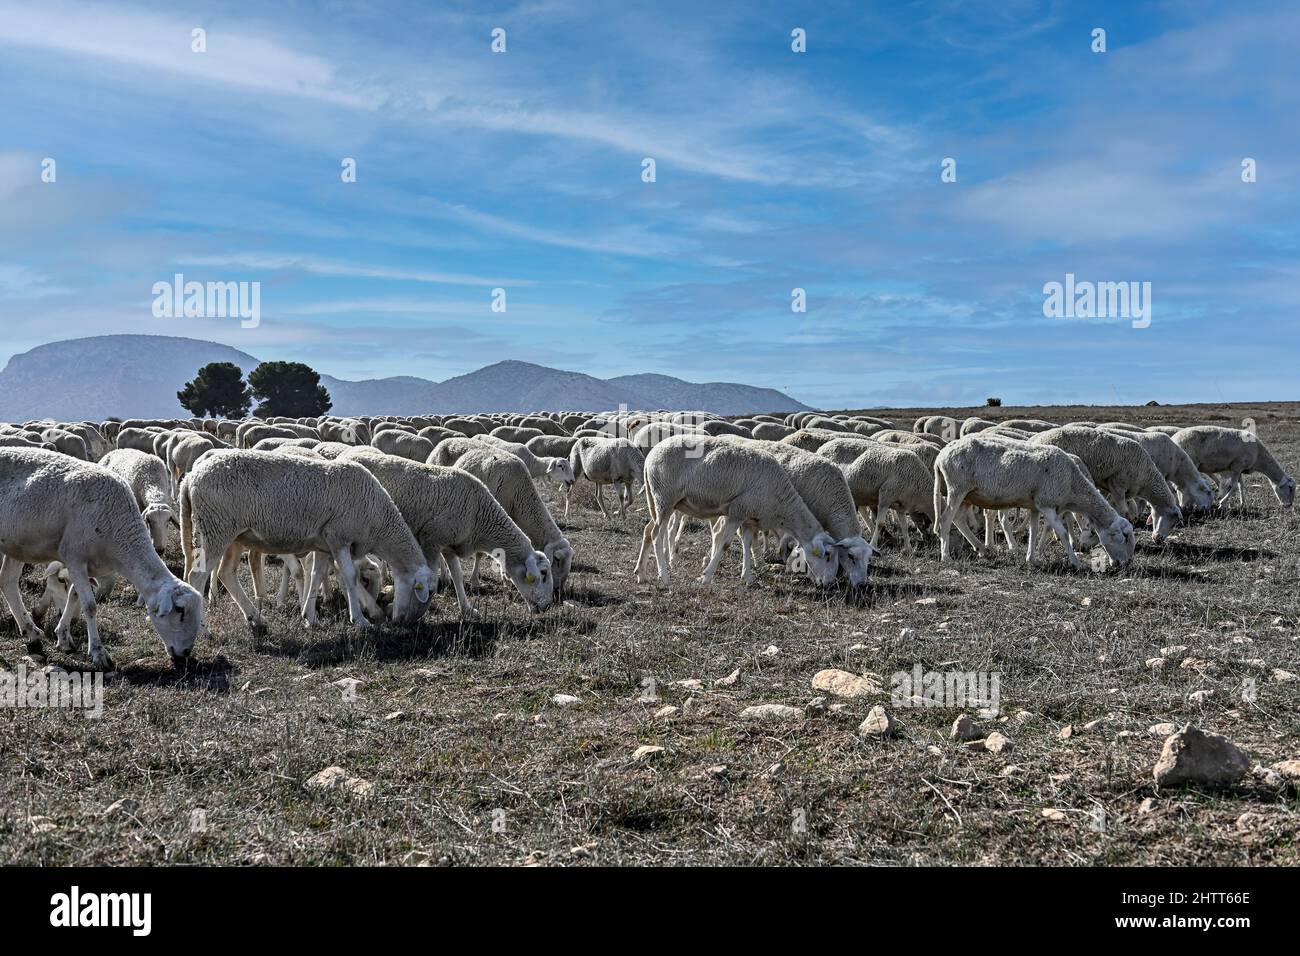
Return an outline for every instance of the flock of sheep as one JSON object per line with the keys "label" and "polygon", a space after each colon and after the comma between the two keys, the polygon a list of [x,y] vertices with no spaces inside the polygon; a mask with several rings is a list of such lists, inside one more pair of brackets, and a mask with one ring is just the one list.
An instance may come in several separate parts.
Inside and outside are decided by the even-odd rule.
{"label": "flock of sheep", "polygon": [[[0,425],[0,589],[32,654],[40,654],[42,631],[25,606],[18,585],[26,563],[46,563],[45,592],[35,610],[61,612],[54,630],[60,650],[73,651],[72,624],[84,617],[92,664],[113,667],[97,633],[96,606],[122,577],[132,585],[176,665],[184,665],[203,629],[204,606],[229,593],[252,628],[261,629],[267,555],[283,562],[275,604],[284,605],[292,582],[307,626],[317,624],[317,598],[336,581],[345,595],[351,623],[364,629],[385,615],[400,626],[420,619],[442,579],[452,584],[462,616],[478,617],[467,595],[462,561],[492,560],[534,612],[563,599],[575,552],[538,492],[537,479],[564,489],[566,517],[575,481],[592,481],[601,513],[608,515],[601,489],[613,485],[620,518],[641,492],[649,510],[635,567],[638,581],[646,581],[652,556],[660,585],[669,586],[680,536],[689,517],[711,523],[712,546],[699,580],[710,583],[731,542],[740,537],[743,580],[756,581],[755,539],[820,585],[865,583],[884,528],[891,524],[907,553],[913,549],[910,527],[938,535],[942,560],[951,560],[953,528],[981,555],[996,547],[999,537],[1033,562],[1054,534],[1078,568],[1078,549],[1101,545],[1110,563],[1123,566],[1134,556],[1136,528],[1149,521],[1153,541],[1161,543],[1185,510],[1225,506],[1235,490],[1245,504],[1244,473],[1264,474],[1284,507],[1293,503],[1295,484],[1251,429],[1015,420],[997,423],[979,418],[922,417],[909,432],[873,416],[806,413],[727,420],[709,413],[617,413],[284,419],[128,421]],[[160,557],[171,525],[179,528],[185,580],[174,576]],[[245,592],[238,570],[246,557],[257,604]]]}

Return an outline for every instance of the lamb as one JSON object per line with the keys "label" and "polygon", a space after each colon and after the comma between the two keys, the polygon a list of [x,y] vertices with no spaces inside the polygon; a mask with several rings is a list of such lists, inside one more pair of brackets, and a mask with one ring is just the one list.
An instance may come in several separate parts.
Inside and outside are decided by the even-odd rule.
{"label": "lamb", "polygon": [[[575,440],[568,459],[573,479],[585,478],[596,485],[596,500],[602,514],[608,518],[602,496],[603,485],[615,484],[620,518],[626,518],[626,508],[632,499],[634,484],[641,480],[644,470],[644,455],[632,442],[625,438],[605,439],[580,438]],[[566,485],[565,516],[568,517],[570,496]]]}
{"label": "lamb", "polygon": [[1181,518],[1181,512],[1167,482],[1150,457],[1137,442],[1116,433],[1098,429],[1074,427],[1058,427],[1034,434],[1031,443],[1053,445],[1077,456],[1084,462],[1096,486],[1111,495],[1111,500],[1122,510],[1129,499],[1140,498],[1150,502],[1155,518],[1152,540],[1158,544],[1165,540],[1174,523]]}
{"label": "lamb", "polygon": [[165,549],[168,522],[178,524],[171,493],[172,484],[171,475],[166,463],[154,456],[132,449],[118,449],[108,453],[99,464],[121,476],[131,487],[149,530],[155,548],[160,554]]}
{"label": "lamb", "polygon": [[[1036,510],[1064,543],[1072,567],[1082,567],[1058,512],[1071,511],[1087,516],[1097,529],[1101,542],[1113,561],[1122,566],[1130,561],[1134,553],[1133,526],[1116,512],[1065,451],[1051,444],[1023,443],[971,435],[950,444],[941,451],[936,463],[933,494],[936,533],[940,536],[941,560],[952,560],[950,533],[956,512],[964,504],[1000,510],[1021,507]],[[1038,521],[1031,521],[1027,562],[1032,562],[1038,547]],[[980,554],[985,546],[959,522],[958,530]]]}
{"label": "lamb", "polygon": [[1118,430],[1126,437],[1138,442],[1147,453],[1168,482],[1174,486],[1181,507],[1208,509],[1214,505],[1214,490],[1209,480],[1198,469],[1186,452],[1167,434],[1139,429],[1135,430],[1119,429],[1118,423],[1100,425],[1101,430]]}
{"label": "lamb", "polygon": [[[388,563],[393,573],[395,593],[391,614],[395,624],[411,624],[423,613],[432,594],[433,576],[416,541],[390,497],[369,472],[355,462],[318,460],[279,454],[230,449],[212,451],[200,459],[181,485],[181,542],[190,583],[200,589],[214,570],[256,632],[265,628],[261,615],[242,589],[236,571],[241,546],[272,554],[323,553],[335,559],[347,597],[350,618],[355,626],[369,628],[358,593],[355,558],[371,553]],[[329,566],[317,555],[301,615],[309,626],[315,623],[315,595]],[[194,533],[201,543],[197,561],[194,554]]]}
{"label": "lamb", "polygon": [[843,473],[852,495],[855,506],[866,518],[868,508],[872,514],[868,526],[874,525],[870,546],[874,550],[878,548],[879,537],[887,514],[892,508],[896,513],[903,531],[905,553],[911,554],[913,550],[908,525],[908,516],[920,514],[934,520],[932,489],[934,482],[933,472],[920,455],[921,447],[849,439],[829,443],[818,452],[837,464]]}
{"label": "lamb", "polygon": [[1190,458],[1200,472],[1213,475],[1228,474],[1227,484],[1217,503],[1221,507],[1225,505],[1233,490],[1238,490],[1241,508],[1245,508],[1245,488],[1240,476],[1245,473],[1257,472],[1269,479],[1279,503],[1285,508],[1293,507],[1296,483],[1282,468],[1270,450],[1253,432],[1219,426],[1194,426],[1182,429],[1173,435],[1172,439]]}
{"label": "lamb", "polygon": [[661,586],[671,585],[666,544],[670,521],[675,510],[700,519],[726,518],[714,527],[711,556],[700,579],[703,584],[711,583],[726,542],[740,529],[744,542],[742,576],[747,583],[755,581],[751,560],[753,528],[761,527],[792,535],[803,550],[809,576],[819,585],[833,585],[838,571],[839,549],[800,497],[780,461],[757,446],[719,438],[695,436],[675,436],[658,443],[647,457],[645,468],[645,490],[650,518],[646,525],[635,569],[639,583],[644,581],[652,542]]}
{"label": "lamb", "polygon": [[[130,486],[108,469],[43,449],[0,449],[0,589],[31,651],[39,655],[41,633],[23,605],[18,583],[25,563],[59,561],[64,565],[86,622],[90,659],[97,668],[112,669],[112,660],[100,642],[92,576],[121,575],[131,582],[147,607],[151,622],[177,666],[190,656],[202,623],[202,600],[195,590],[172,575],[156,552]],[[76,609],[70,600],[55,630],[60,650],[72,651],[71,621]]]}
{"label": "lamb", "polygon": [[493,554],[531,610],[541,612],[553,602],[554,586],[550,562],[542,552],[534,550],[530,541],[480,480],[462,470],[416,463],[360,446],[342,457],[368,469],[393,499],[406,522],[413,531],[428,564],[434,566],[439,557],[446,560],[462,615],[473,618],[481,616],[466,597],[461,561],[482,552]]}
{"label": "lamb", "polygon": [[563,535],[541,498],[522,462],[517,457],[486,443],[476,443],[478,447],[468,451],[457,460],[456,467],[480,479],[536,548],[550,561],[557,603],[562,603],[574,556],[573,547]]}

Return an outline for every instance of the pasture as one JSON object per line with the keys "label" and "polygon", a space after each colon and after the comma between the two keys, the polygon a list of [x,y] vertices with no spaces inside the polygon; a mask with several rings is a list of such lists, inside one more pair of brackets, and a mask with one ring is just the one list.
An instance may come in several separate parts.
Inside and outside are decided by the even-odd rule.
{"label": "pasture", "polygon": [[[322,630],[305,631],[293,610],[269,610],[270,633],[255,639],[226,599],[187,672],[176,672],[127,586],[100,607],[100,629],[120,671],[107,682],[102,718],[34,710],[0,710],[0,864],[981,864],[1121,865],[1300,864],[1300,800],[1249,775],[1227,792],[1157,791],[1151,772],[1164,740],[1150,726],[1191,722],[1248,750],[1253,765],[1300,758],[1300,685],[1274,672],[1300,673],[1300,522],[1251,474],[1248,511],[1190,518],[1159,548],[1142,533],[1133,565],[1111,573],[1073,572],[1054,543],[1048,564],[1027,569],[1019,552],[941,565],[933,536],[909,560],[887,539],[863,591],[820,590],[767,564],[755,589],[739,581],[739,548],[732,548],[710,589],[691,580],[709,545],[702,523],[692,523],[672,592],[636,583],[632,572],[644,520],[644,502],[625,520],[600,516],[589,484],[578,484],[570,518],[552,485],[539,486],[577,552],[567,603],[535,616],[491,574],[473,598],[484,620],[461,624],[450,593],[440,592],[419,627],[355,632],[338,602]],[[1249,417],[1290,474],[1300,472],[1300,405],[872,410],[907,427],[919,413],[1231,425]],[[976,718],[975,708],[893,706],[888,699],[891,674],[921,670],[997,673],[1000,714]],[[880,675],[882,694],[840,698],[811,688],[812,676],[825,668]],[[963,711],[1013,741],[1001,754],[950,739],[949,728]],[[332,765],[371,785],[363,793],[308,787],[305,781]],[[895,736],[864,739],[857,729],[871,707],[882,702],[898,724]],[[16,667],[24,648],[8,615],[0,626],[0,657]],[[753,722],[740,711],[758,704],[789,704],[803,716]],[[65,655],[46,642],[50,664],[85,668],[83,631],[81,655]],[[23,586],[29,606],[41,592],[32,568]],[[175,533],[165,559],[180,573]]]}

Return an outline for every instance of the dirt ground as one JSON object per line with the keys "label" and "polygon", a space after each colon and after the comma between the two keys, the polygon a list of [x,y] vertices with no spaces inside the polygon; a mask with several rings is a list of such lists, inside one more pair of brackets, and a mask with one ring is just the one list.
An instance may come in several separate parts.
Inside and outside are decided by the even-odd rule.
{"label": "dirt ground", "polygon": [[[1142,540],[1133,566],[1116,573],[1072,572],[1055,543],[1044,567],[1005,552],[941,565],[932,539],[909,561],[887,540],[865,589],[820,591],[768,564],[754,589],[739,582],[739,553],[728,554],[711,589],[690,580],[708,545],[701,525],[691,529],[673,591],[636,584],[632,572],[644,516],[603,518],[587,486],[577,490],[572,518],[557,517],[577,549],[570,602],[536,617],[491,577],[473,598],[485,621],[461,625],[450,593],[441,593],[420,628],[356,633],[336,603],[330,627],[308,633],[290,610],[270,610],[271,633],[256,641],[229,600],[218,612],[189,672],[176,674],[128,586],[100,607],[101,627],[120,671],[107,682],[102,717],[28,709],[0,709],[0,864],[1016,864],[1300,864],[1300,800],[1250,775],[1228,792],[1157,791],[1151,774],[1165,738],[1149,727],[1189,722],[1232,739],[1259,765],[1300,757],[1300,685],[1284,675],[1300,673],[1300,525],[1259,476],[1250,476],[1247,511],[1191,519],[1161,548]],[[907,428],[919,413],[1239,425],[1249,417],[1291,475],[1300,473],[1300,404],[1234,406],[871,410]],[[907,706],[888,699],[894,674],[921,671],[997,674],[1001,709]],[[879,676],[880,692],[844,698],[812,689],[811,678],[826,667]],[[950,740],[949,728],[962,712],[1012,741],[1001,754]],[[864,739],[857,729],[871,707],[883,702],[897,722],[896,736]],[[321,790],[305,782],[332,765],[369,784]],[[17,667],[24,650],[9,616],[0,625],[0,656]],[[762,722],[740,716],[746,706],[788,704],[802,713]],[[80,671],[87,658],[59,653],[48,640],[49,663]],[[32,568],[23,584],[30,605],[39,592]],[[551,702],[558,693],[579,698],[569,707]]]}

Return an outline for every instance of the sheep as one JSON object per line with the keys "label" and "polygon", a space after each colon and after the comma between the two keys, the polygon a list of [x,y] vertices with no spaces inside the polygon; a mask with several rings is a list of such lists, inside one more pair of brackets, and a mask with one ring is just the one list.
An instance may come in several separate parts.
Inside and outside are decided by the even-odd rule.
{"label": "sheep", "polygon": [[797,431],[780,439],[779,443],[793,446],[809,452],[814,452],[824,444],[831,441],[845,437],[850,432],[819,429],[802,428]]}
{"label": "sheep", "polygon": [[[632,499],[634,484],[641,480],[644,469],[644,455],[632,442],[625,438],[605,439],[580,438],[575,440],[568,459],[573,479],[585,478],[596,485],[596,500],[602,515],[608,517],[602,497],[603,485],[615,484],[620,518],[626,518],[626,508]],[[570,496],[566,485],[565,504],[565,518],[569,513]]]}
{"label": "sheep", "polygon": [[1207,509],[1214,505],[1214,490],[1208,478],[1200,472],[1190,457],[1169,435],[1140,428],[1136,430],[1120,429],[1117,423],[1108,423],[1098,426],[1103,430],[1118,430],[1126,437],[1138,442],[1147,453],[1165,478],[1175,489],[1181,507]]}
{"label": "sheep", "polygon": [[572,436],[561,436],[545,434],[529,439],[525,444],[531,453],[539,457],[561,457],[568,459],[574,445],[578,439]]}
{"label": "sheep", "polygon": [[86,442],[81,436],[60,427],[52,427],[44,430],[40,433],[41,440],[54,445],[58,451],[76,459],[89,462],[91,458]]}
{"label": "sheep", "polygon": [[492,429],[488,434],[508,442],[526,444],[529,439],[542,436],[544,432],[537,428],[508,425],[503,425]]}
{"label": "sheep", "polygon": [[418,436],[431,442],[435,447],[445,439],[457,437],[464,437],[458,432],[442,426],[436,425],[431,425],[419,430]]}
{"label": "sheep", "polygon": [[442,423],[444,427],[457,431],[468,437],[487,433],[489,429],[480,422],[470,418],[454,417]]}
{"label": "sheep", "polygon": [[58,451],[57,447],[52,443],[27,438],[17,434],[5,434],[0,436],[0,447],[9,448],[39,448],[51,451]]}
{"label": "sheep", "polygon": [[799,495],[779,460],[756,446],[707,436],[675,436],[658,443],[647,457],[645,468],[645,491],[649,514],[635,568],[638,582],[643,582],[652,543],[661,587],[671,585],[666,544],[673,511],[706,520],[719,517],[726,519],[714,527],[711,556],[700,579],[705,584],[711,583],[726,542],[740,529],[744,540],[742,577],[748,584],[756,579],[750,561],[753,529],[761,526],[792,535],[803,550],[809,577],[819,585],[832,585],[838,572],[839,551],[833,538],[825,531]]}
{"label": "sheep", "polygon": [[752,438],[773,442],[778,442],[783,438],[794,433],[795,429],[783,424],[761,421],[752,429]]}
{"label": "sheep", "polygon": [[307,449],[313,449],[322,442],[318,440],[309,438],[296,438],[272,437],[260,440],[253,446],[252,450],[259,451],[274,451],[287,447],[293,447]]}
{"label": "sheep", "polygon": [[1059,427],[1056,423],[1034,419],[1009,419],[999,423],[999,427],[1003,426],[1033,433],[1044,432]]}
{"label": "sheep", "polygon": [[428,439],[420,437],[416,434],[390,428],[374,433],[370,445],[382,452],[423,464],[434,451],[434,443]]}
{"label": "sheep", "polygon": [[573,547],[561,532],[537,491],[522,462],[517,457],[486,443],[477,443],[478,447],[468,451],[456,460],[456,467],[480,479],[536,548],[550,561],[557,603],[563,603],[567,580],[571,570],[574,557]]}
{"label": "sheep", "polygon": [[974,416],[965,419],[961,425],[959,431],[959,437],[965,437],[970,434],[979,432],[996,426],[997,423]]}
{"label": "sheep", "polygon": [[525,465],[532,478],[546,478],[556,485],[566,490],[572,485],[575,479],[571,465],[567,458],[537,456],[523,444],[507,441],[491,435],[474,436],[474,441],[507,451],[519,458]]}
{"label": "sheep", "polygon": [[1097,487],[1109,493],[1116,506],[1123,511],[1129,498],[1141,498],[1150,503],[1155,518],[1152,540],[1159,544],[1166,539],[1174,522],[1181,519],[1181,511],[1167,482],[1150,457],[1137,442],[1116,433],[1098,429],[1074,427],[1056,427],[1035,434],[1030,443],[1053,445],[1077,456],[1083,461]]}
{"label": "sheep", "polygon": [[864,586],[868,579],[870,558],[875,548],[874,542],[870,545],[864,540],[857,518],[854,495],[842,470],[833,463],[815,453],[775,443],[761,449],[776,458],[784,467],[796,491],[823,528],[834,538],[841,564],[852,586]]}
{"label": "sheep", "polygon": [[1159,432],[1169,435],[1171,437],[1182,431],[1184,426],[1172,425],[1156,425],[1152,426],[1147,426],[1146,431]]}
{"label": "sheep", "polygon": [[923,447],[846,439],[828,443],[818,451],[839,467],[844,475],[857,509],[866,517],[869,508],[872,516],[867,526],[874,526],[870,546],[876,551],[886,516],[891,509],[895,511],[903,531],[904,551],[909,554],[914,551],[907,525],[909,516],[922,513],[933,523],[933,471],[919,453]]}
{"label": "sheep", "polygon": [[1207,425],[1184,428],[1173,435],[1172,439],[1190,458],[1200,472],[1213,475],[1228,474],[1227,484],[1217,503],[1221,507],[1225,505],[1234,489],[1238,491],[1240,507],[1245,508],[1245,487],[1241,480],[1243,473],[1259,472],[1269,480],[1279,503],[1285,508],[1293,507],[1296,483],[1283,469],[1269,449],[1253,432],[1220,426]]}
{"label": "sheep", "polygon": [[370,471],[392,498],[416,538],[430,567],[441,557],[446,560],[462,615],[473,619],[481,616],[466,597],[461,561],[481,553],[492,553],[502,563],[505,573],[533,612],[543,611],[553,602],[554,586],[549,559],[533,547],[529,539],[481,481],[459,468],[447,468],[412,462],[360,446],[341,457],[353,461]]}
{"label": "sheep", "polygon": [[[1130,562],[1134,549],[1132,525],[1116,512],[1065,451],[1050,444],[1020,442],[970,435],[944,447],[936,462],[933,491],[934,529],[940,539],[942,561],[952,560],[950,534],[955,515],[963,503],[997,510],[1022,507],[1037,511],[1065,545],[1071,566],[1082,567],[1058,512],[1069,510],[1089,517],[1111,559],[1121,566]],[[1038,547],[1038,522],[1031,521],[1027,562],[1032,562]],[[959,522],[957,528],[980,554],[985,546]]]}
{"label": "sheep", "polygon": [[123,427],[118,434],[116,442],[116,448],[132,448],[149,453],[153,453],[153,443],[158,434],[166,434],[167,430],[158,427],[140,428]]}
{"label": "sheep", "polygon": [[166,463],[154,456],[132,449],[118,449],[110,452],[101,460],[100,465],[121,476],[131,487],[149,530],[155,549],[160,553],[164,551],[168,523],[178,523],[172,499],[172,479]]}
{"label": "sheep", "polygon": [[932,415],[918,419],[913,428],[913,433],[935,435],[947,441],[952,441],[959,437],[961,422],[949,416],[939,415]]}
{"label": "sheep", "polygon": [[241,449],[250,449],[260,441],[266,438],[275,437],[289,438],[310,437],[320,438],[318,434],[310,435],[303,435],[294,426],[266,424],[258,421],[250,421],[240,425],[237,431],[235,446]]}
{"label": "sheep", "polygon": [[[432,594],[433,576],[414,538],[389,496],[370,473],[354,462],[307,459],[280,454],[229,449],[213,451],[200,459],[180,486],[181,540],[189,583],[200,589],[214,570],[256,632],[265,629],[264,621],[241,587],[235,569],[240,546],[274,554],[298,554],[316,550],[335,559],[346,592],[351,623],[368,629],[357,588],[355,557],[372,553],[389,564],[394,576],[395,595],[391,615],[395,624],[410,624],[422,614]],[[328,566],[317,554],[301,615],[309,627],[315,624],[315,597]],[[194,554],[194,533],[201,543],[197,560]]]}
{"label": "sheep", "polygon": [[[90,660],[96,667],[112,670],[113,662],[100,641],[92,576],[121,575],[131,582],[147,607],[150,620],[177,666],[190,656],[202,623],[202,600],[195,590],[172,575],[154,549],[131,488],[117,475],[103,467],[43,449],[0,449],[0,589],[32,653],[39,654],[41,633],[24,607],[18,583],[25,563],[60,561],[64,566],[86,622]],[[71,620],[76,610],[70,600],[55,630],[60,650],[72,651]]]}

